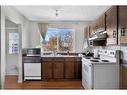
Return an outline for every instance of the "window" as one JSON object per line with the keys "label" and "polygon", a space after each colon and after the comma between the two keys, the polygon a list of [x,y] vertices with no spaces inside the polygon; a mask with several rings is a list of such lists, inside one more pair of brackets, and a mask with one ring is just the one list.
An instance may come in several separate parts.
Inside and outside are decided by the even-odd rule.
{"label": "window", "polygon": [[74,29],[62,28],[49,28],[46,35],[45,40],[46,42],[44,46],[43,44],[44,51],[51,51],[55,50],[60,51],[68,51],[66,50],[71,51],[73,51],[73,39]]}
{"label": "window", "polygon": [[17,33],[9,33],[9,54],[17,54],[19,50],[19,34]]}

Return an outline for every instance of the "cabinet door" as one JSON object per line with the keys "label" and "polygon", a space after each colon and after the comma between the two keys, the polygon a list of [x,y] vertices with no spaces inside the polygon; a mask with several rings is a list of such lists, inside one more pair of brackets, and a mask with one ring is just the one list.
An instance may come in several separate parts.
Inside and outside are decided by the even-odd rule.
{"label": "cabinet door", "polygon": [[101,15],[96,21],[96,29],[97,33],[99,31],[105,31],[106,26],[105,23],[105,14]]}
{"label": "cabinet door", "polygon": [[54,76],[53,74],[54,78],[55,79],[63,79],[64,77],[63,78],[64,70],[64,62],[63,58],[61,59],[58,60],[58,59],[54,61]]}
{"label": "cabinet door", "polygon": [[96,23],[94,21],[90,26],[90,38],[96,31]]}
{"label": "cabinet door", "polygon": [[89,39],[93,33],[92,32],[92,25],[89,25],[89,33],[88,31]]}
{"label": "cabinet door", "polygon": [[117,44],[117,38],[118,40],[117,35],[117,7],[115,6],[111,7],[106,13],[106,29],[108,37],[107,40],[107,45],[113,44]]}
{"label": "cabinet door", "polygon": [[53,70],[52,65],[53,64],[49,61],[50,62],[46,61],[43,61],[42,65],[43,63],[42,68],[42,78],[45,79],[52,79],[53,78],[52,75]]}
{"label": "cabinet door", "polygon": [[72,58],[67,58],[69,59],[65,59],[65,79],[74,79],[75,75],[74,74],[74,59]]}
{"label": "cabinet door", "polygon": [[75,61],[75,67],[74,65],[75,69],[75,78],[77,79],[81,79],[82,77],[82,67],[81,58],[76,58]]}
{"label": "cabinet door", "polygon": [[120,77],[121,81],[120,84],[121,82],[121,88],[123,89],[127,89],[127,65],[122,65],[121,68],[120,72],[121,70],[121,79]]}
{"label": "cabinet door", "polygon": [[119,36],[120,40],[119,43],[122,44],[127,44],[127,6],[119,6],[118,8],[118,12],[119,26],[119,30],[120,38]]}

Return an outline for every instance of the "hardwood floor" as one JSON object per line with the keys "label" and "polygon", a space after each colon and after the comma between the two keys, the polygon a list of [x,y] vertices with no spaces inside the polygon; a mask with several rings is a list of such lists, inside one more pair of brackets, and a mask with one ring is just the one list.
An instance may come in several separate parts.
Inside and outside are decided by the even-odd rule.
{"label": "hardwood floor", "polygon": [[80,89],[78,90],[83,89],[81,82],[82,81],[77,80],[67,81],[68,80],[64,81],[59,81],[61,80],[57,81],[26,81],[22,83],[17,83],[17,81],[18,77],[16,76],[6,76],[5,80],[5,84],[4,88],[7,89],[56,89],[54,90],[61,89]]}

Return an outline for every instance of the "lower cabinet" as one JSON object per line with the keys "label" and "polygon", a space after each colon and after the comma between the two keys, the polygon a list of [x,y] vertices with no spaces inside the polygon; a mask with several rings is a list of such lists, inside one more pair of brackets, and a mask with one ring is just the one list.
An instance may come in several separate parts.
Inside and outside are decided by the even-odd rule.
{"label": "lower cabinet", "polygon": [[81,63],[81,58],[76,58],[75,61],[75,71],[74,69],[75,73],[75,79],[82,79],[82,63],[81,65],[82,61]]}
{"label": "lower cabinet", "polygon": [[81,70],[82,72],[81,67],[81,58],[74,58],[76,57],[72,58],[49,58],[45,57],[47,58],[42,58],[42,79],[81,79],[81,74],[82,76]]}
{"label": "lower cabinet", "polygon": [[65,79],[74,79],[75,78],[74,71],[74,59],[65,59]]}
{"label": "lower cabinet", "polygon": [[54,60],[53,63],[53,78],[56,79],[63,79],[64,77],[64,59],[56,59],[58,60]]}
{"label": "lower cabinet", "polygon": [[123,89],[127,89],[127,64],[122,64],[120,70],[120,88]]}
{"label": "lower cabinet", "polygon": [[53,64],[49,61],[48,63],[48,61],[46,62],[41,63],[43,64],[42,67],[42,79],[52,79],[53,78],[52,73],[52,68]]}

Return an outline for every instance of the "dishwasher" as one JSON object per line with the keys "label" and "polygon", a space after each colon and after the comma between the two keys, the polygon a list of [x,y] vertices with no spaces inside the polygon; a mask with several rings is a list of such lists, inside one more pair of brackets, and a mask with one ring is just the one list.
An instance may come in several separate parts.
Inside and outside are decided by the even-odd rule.
{"label": "dishwasher", "polygon": [[41,57],[32,57],[34,56],[30,57],[31,56],[27,57],[29,56],[23,58],[23,77],[24,81],[29,80],[41,80],[42,79],[41,68]]}

